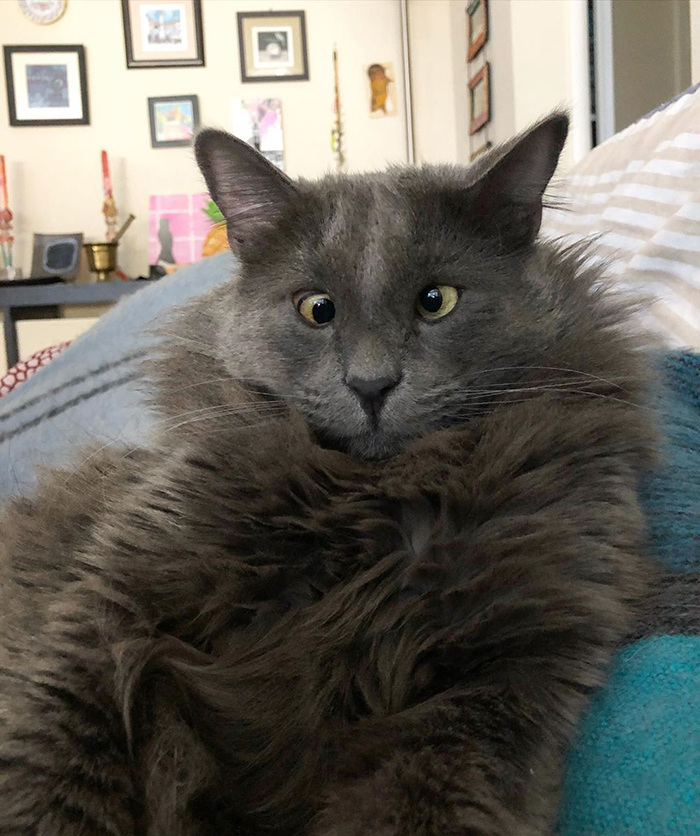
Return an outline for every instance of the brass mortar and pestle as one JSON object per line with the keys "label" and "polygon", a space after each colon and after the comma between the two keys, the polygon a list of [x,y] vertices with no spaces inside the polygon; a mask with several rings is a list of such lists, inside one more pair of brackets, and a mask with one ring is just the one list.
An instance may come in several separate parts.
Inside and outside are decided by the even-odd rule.
{"label": "brass mortar and pestle", "polygon": [[87,256],[89,270],[96,275],[98,282],[107,281],[109,277],[117,268],[117,250],[120,239],[136,217],[131,213],[112,241],[107,242],[89,243],[82,244]]}

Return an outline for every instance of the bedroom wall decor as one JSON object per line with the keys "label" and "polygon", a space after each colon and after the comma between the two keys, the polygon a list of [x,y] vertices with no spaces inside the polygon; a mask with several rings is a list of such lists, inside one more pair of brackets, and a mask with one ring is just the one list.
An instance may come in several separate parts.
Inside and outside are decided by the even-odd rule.
{"label": "bedroom wall decor", "polygon": [[196,131],[200,125],[198,99],[197,95],[185,95],[187,96],[149,97],[148,102],[151,139],[152,148],[171,147],[185,147],[190,145]]}
{"label": "bedroom wall decor", "polygon": [[51,126],[86,125],[90,123],[86,71],[85,50],[82,45],[9,45],[4,47],[6,86],[10,126]]}
{"label": "bedroom wall decor", "polygon": [[373,63],[364,69],[369,86],[370,117],[379,118],[387,116],[395,116],[398,110],[396,88],[396,77],[392,63]]}
{"label": "bedroom wall decor", "polygon": [[257,11],[255,12],[239,12],[237,16],[240,58],[241,82],[286,81],[309,80],[305,11]]}
{"label": "bedroom wall decor", "polygon": [[202,19],[201,0],[179,0],[173,3],[162,0],[122,0],[122,8],[127,68],[188,67],[205,65]]}
{"label": "bedroom wall decor", "polygon": [[27,17],[33,22],[42,25],[48,25],[54,23],[64,14],[68,0],[19,0],[19,5],[22,12]]}
{"label": "bedroom wall decor", "polygon": [[489,74],[489,62],[486,62],[480,71],[469,81],[470,107],[470,136],[476,133],[490,121],[490,97]]}
{"label": "bedroom wall decor", "polygon": [[472,61],[481,50],[488,39],[488,11],[487,0],[472,0],[467,7],[467,26],[468,30],[467,45],[467,60]]}
{"label": "bedroom wall decor", "polygon": [[277,99],[248,99],[232,98],[232,133],[258,150],[271,162],[284,171],[284,140],[282,126],[281,100]]}

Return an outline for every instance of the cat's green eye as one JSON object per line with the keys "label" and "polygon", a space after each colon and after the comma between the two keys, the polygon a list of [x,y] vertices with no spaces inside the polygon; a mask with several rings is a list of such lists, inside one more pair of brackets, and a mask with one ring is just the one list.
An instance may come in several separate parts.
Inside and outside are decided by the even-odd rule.
{"label": "cat's green eye", "polygon": [[417,311],[424,318],[428,320],[435,320],[443,317],[452,311],[456,304],[459,298],[458,290],[453,286],[441,285],[433,285],[425,288],[419,293],[416,304]]}
{"label": "cat's green eye", "polygon": [[292,299],[297,311],[302,317],[313,325],[322,326],[332,321],[335,315],[335,307],[329,295],[321,292],[299,293]]}

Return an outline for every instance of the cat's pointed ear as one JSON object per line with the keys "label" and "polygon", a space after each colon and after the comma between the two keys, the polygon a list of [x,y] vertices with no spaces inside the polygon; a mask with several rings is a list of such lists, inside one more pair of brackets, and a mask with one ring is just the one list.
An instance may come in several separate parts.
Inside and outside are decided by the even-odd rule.
{"label": "cat's pointed ear", "polygon": [[544,192],[557,166],[568,132],[569,121],[566,114],[558,112],[540,122],[510,142],[495,155],[494,161],[475,183],[470,210],[470,220],[481,231],[496,238],[508,249],[517,249],[530,245],[538,234],[541,223]]}
{"label": "cat's pointed ear", "polygon": [[226,219],[229,243],[233,251],[238,254],[249,244],[253,243],[260,233],[274,226],[284,209],[286,202],[294,196],[296,189],[291,180],[250,145],[224,131],[213,129],[204,129],[197,136],[195,142],[195,155],[211,196]]}

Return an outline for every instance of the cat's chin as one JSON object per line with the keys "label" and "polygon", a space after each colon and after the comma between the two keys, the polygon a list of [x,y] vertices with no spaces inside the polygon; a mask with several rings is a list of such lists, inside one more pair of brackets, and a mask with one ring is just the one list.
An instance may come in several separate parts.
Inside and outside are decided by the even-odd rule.
{"label": "cat's chin", "polygon": [[333,434],[324,429],[314,429],[314,434],[320,445],[327,449],[332,449],[363,460],[380,460],[389,458],[401,452],[411,439],[407,437],[389,436],[379,431],[341,437]]}

